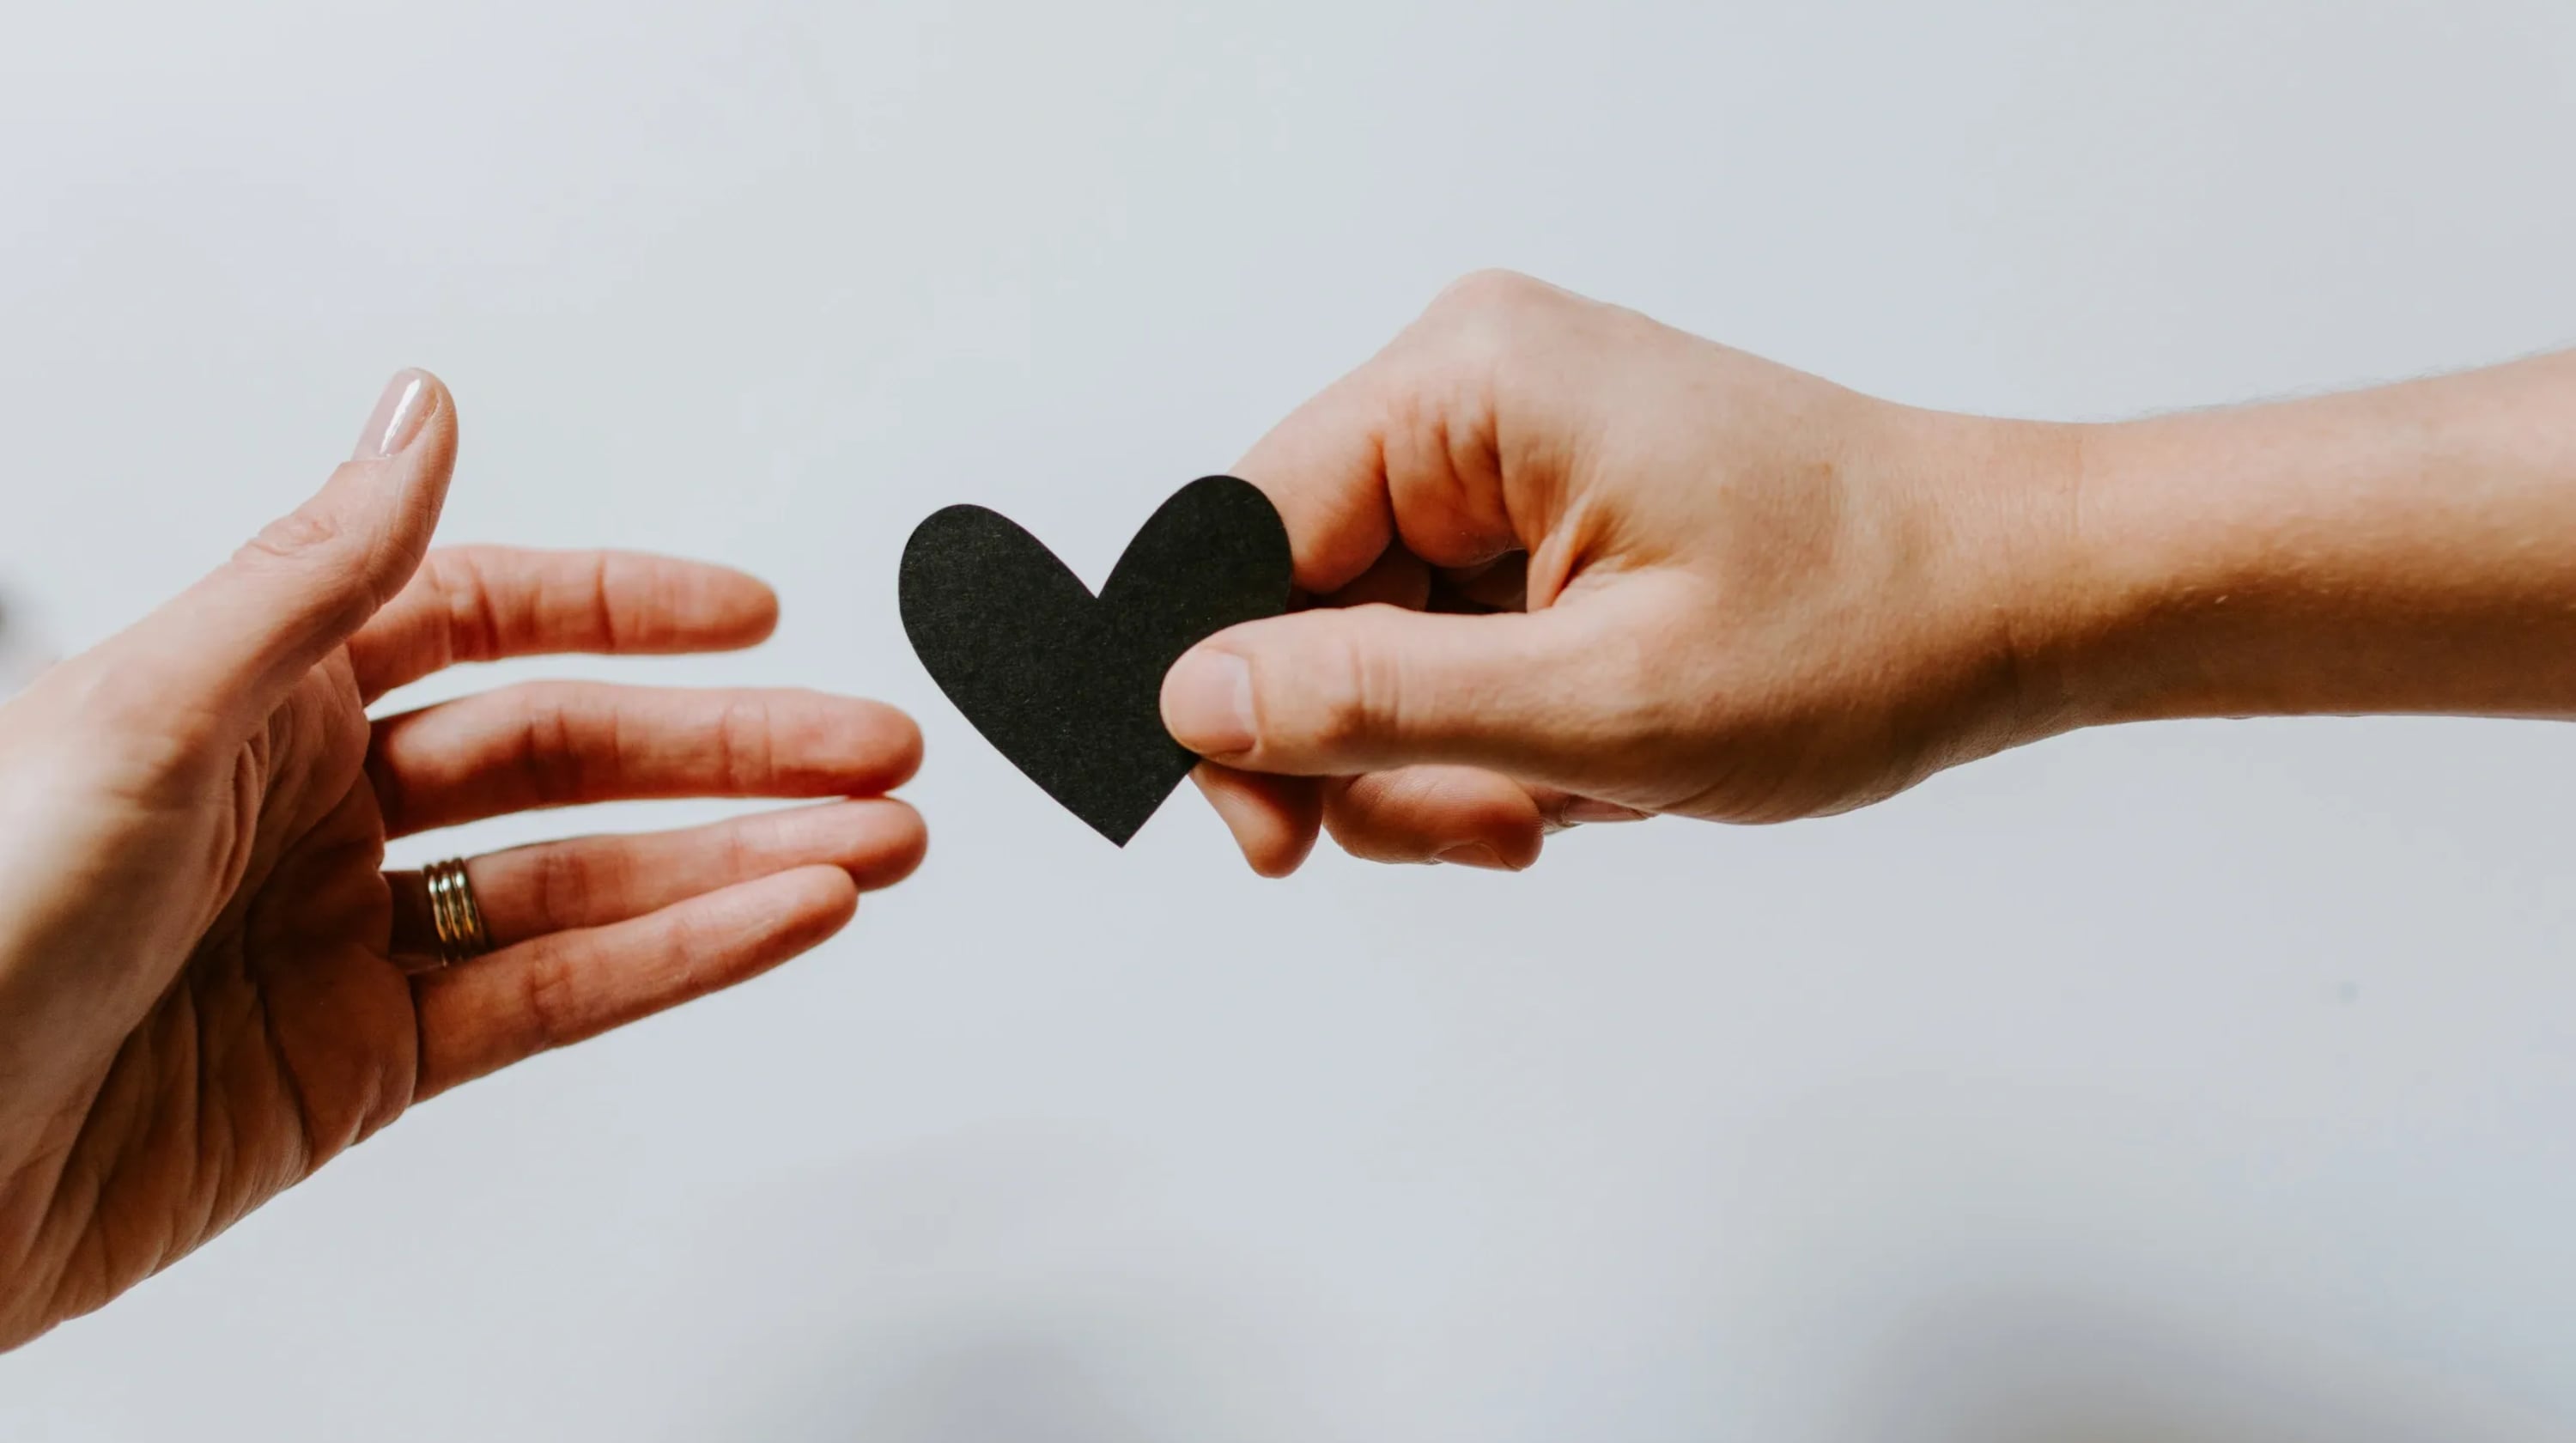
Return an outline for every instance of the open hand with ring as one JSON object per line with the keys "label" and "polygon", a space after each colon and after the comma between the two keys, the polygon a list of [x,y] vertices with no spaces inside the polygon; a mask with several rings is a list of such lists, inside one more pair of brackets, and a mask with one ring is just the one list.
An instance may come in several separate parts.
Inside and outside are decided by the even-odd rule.
{"label": "open hand with ring", "polygon": [[[522,684],[374,721],[366,709],[390,691],[458,663],[546,653],[691,653],[743,648],[768,636],[777,608],[765,585],[723,568],[638,555],[429,548],[458,445],[453,400],[434,377],[405,372],[386,391],[350,460],[315,498],[168,605],[95,649],[53,667],[0,709],[0,1348],[103,1305],[424,1099],[462,1082],[750,977],[822,942],[850,919],[860,893],[906,876],[926,846],[917,814],[885,795],[917,766],[921,743],[911,720],[882,704],[799,691],[682,691],[571,683]],[[521,810],[623,799],[713,797],[834,799],[673,833],[564,840],[479,857],[430,877],[382,870],[387,840]]]}

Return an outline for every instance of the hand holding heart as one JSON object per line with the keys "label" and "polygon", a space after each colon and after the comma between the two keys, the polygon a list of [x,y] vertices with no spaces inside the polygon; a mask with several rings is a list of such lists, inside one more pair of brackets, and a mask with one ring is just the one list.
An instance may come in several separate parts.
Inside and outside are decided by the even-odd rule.
{"label": "hand holding heart", "polygon": [[1296,582],[1318,605],[1214,635],[1166,676],[1160,708],[1174,735],[1211,761],[1194,773],[1258,871],[1293,870],[1323,825],[1361,857],[1527,867],[1555,826],[1660,813],[1758,823],[1852,809],[1973,757],[2082,726],[2172,717],[2373,713],[2576,717],[2576,483],[2576,351],[2344,395],[2102,424],[2046,424],[1927,412],[1882,402],[1522,278],[1497,273],[1456,285],[1386,350],[1278,425],[1237,468],[1276,503],[1290,537]]}
{"label": "hand holding heart", "polygon": [[1885,797],[1939,768],[2038,734],[2012,629],[2017,535],[2062,515],[2048,428],[1910,412],[1513,275],[1485,275],[1454,286],[1385,351],[1281,423],[1237,467],[1274,500],[1289,529],[1297,586],[1319,598],[1314,608],[1224,631],[1186,655],[1164,681],[1161,710],[1175,737],[1212,761],[1195,775],[1256,869],[1275,876],[1297,867],[1321,825],[1363,858],[1526,868],[1556,826],[1661,813],[1756,822],[1834,811]]}

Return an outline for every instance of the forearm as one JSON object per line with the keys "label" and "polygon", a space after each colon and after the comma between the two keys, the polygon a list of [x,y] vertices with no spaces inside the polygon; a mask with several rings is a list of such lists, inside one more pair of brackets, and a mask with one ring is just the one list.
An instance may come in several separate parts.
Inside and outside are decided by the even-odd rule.
{"label": "forearm", "polygon": [[2471,373],[2311,400],[2076,429],[2064,491],[2042,525],[2057,532],[2060,564],[2033,598],[2041,676],[2068,724],[2211,715],[2413,713],[2576,717],[2576,352]]}

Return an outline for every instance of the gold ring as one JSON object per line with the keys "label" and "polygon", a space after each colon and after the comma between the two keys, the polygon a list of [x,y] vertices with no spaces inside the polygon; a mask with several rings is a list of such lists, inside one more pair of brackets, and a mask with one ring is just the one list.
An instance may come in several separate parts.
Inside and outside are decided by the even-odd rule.
{"label": "gold ring", "polygon": [[442,965],[453,965],[485,954],[492,949],[481,911],[476,901],[463,858],[429,864],[424,873],[433,927]]}

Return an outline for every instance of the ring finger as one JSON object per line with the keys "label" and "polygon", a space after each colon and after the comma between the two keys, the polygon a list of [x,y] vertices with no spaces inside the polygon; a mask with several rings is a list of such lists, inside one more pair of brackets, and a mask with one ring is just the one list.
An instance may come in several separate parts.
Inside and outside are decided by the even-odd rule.
{"label": "ring finger", "polygon": [[[805,866],[837,865],[864,891],[891,886],[919,865],[927,839],[920,817],[901,800],[870,799],[756,813],[694,828],[645,834],[586,836],[519,847],[468,859],[465,871],[493,950],[554,933],[619,923],[724,887]],[[409,963],[434,962],[439,954],[424,875],[416,870],[387,873],[394,900],[393,954]]]}

